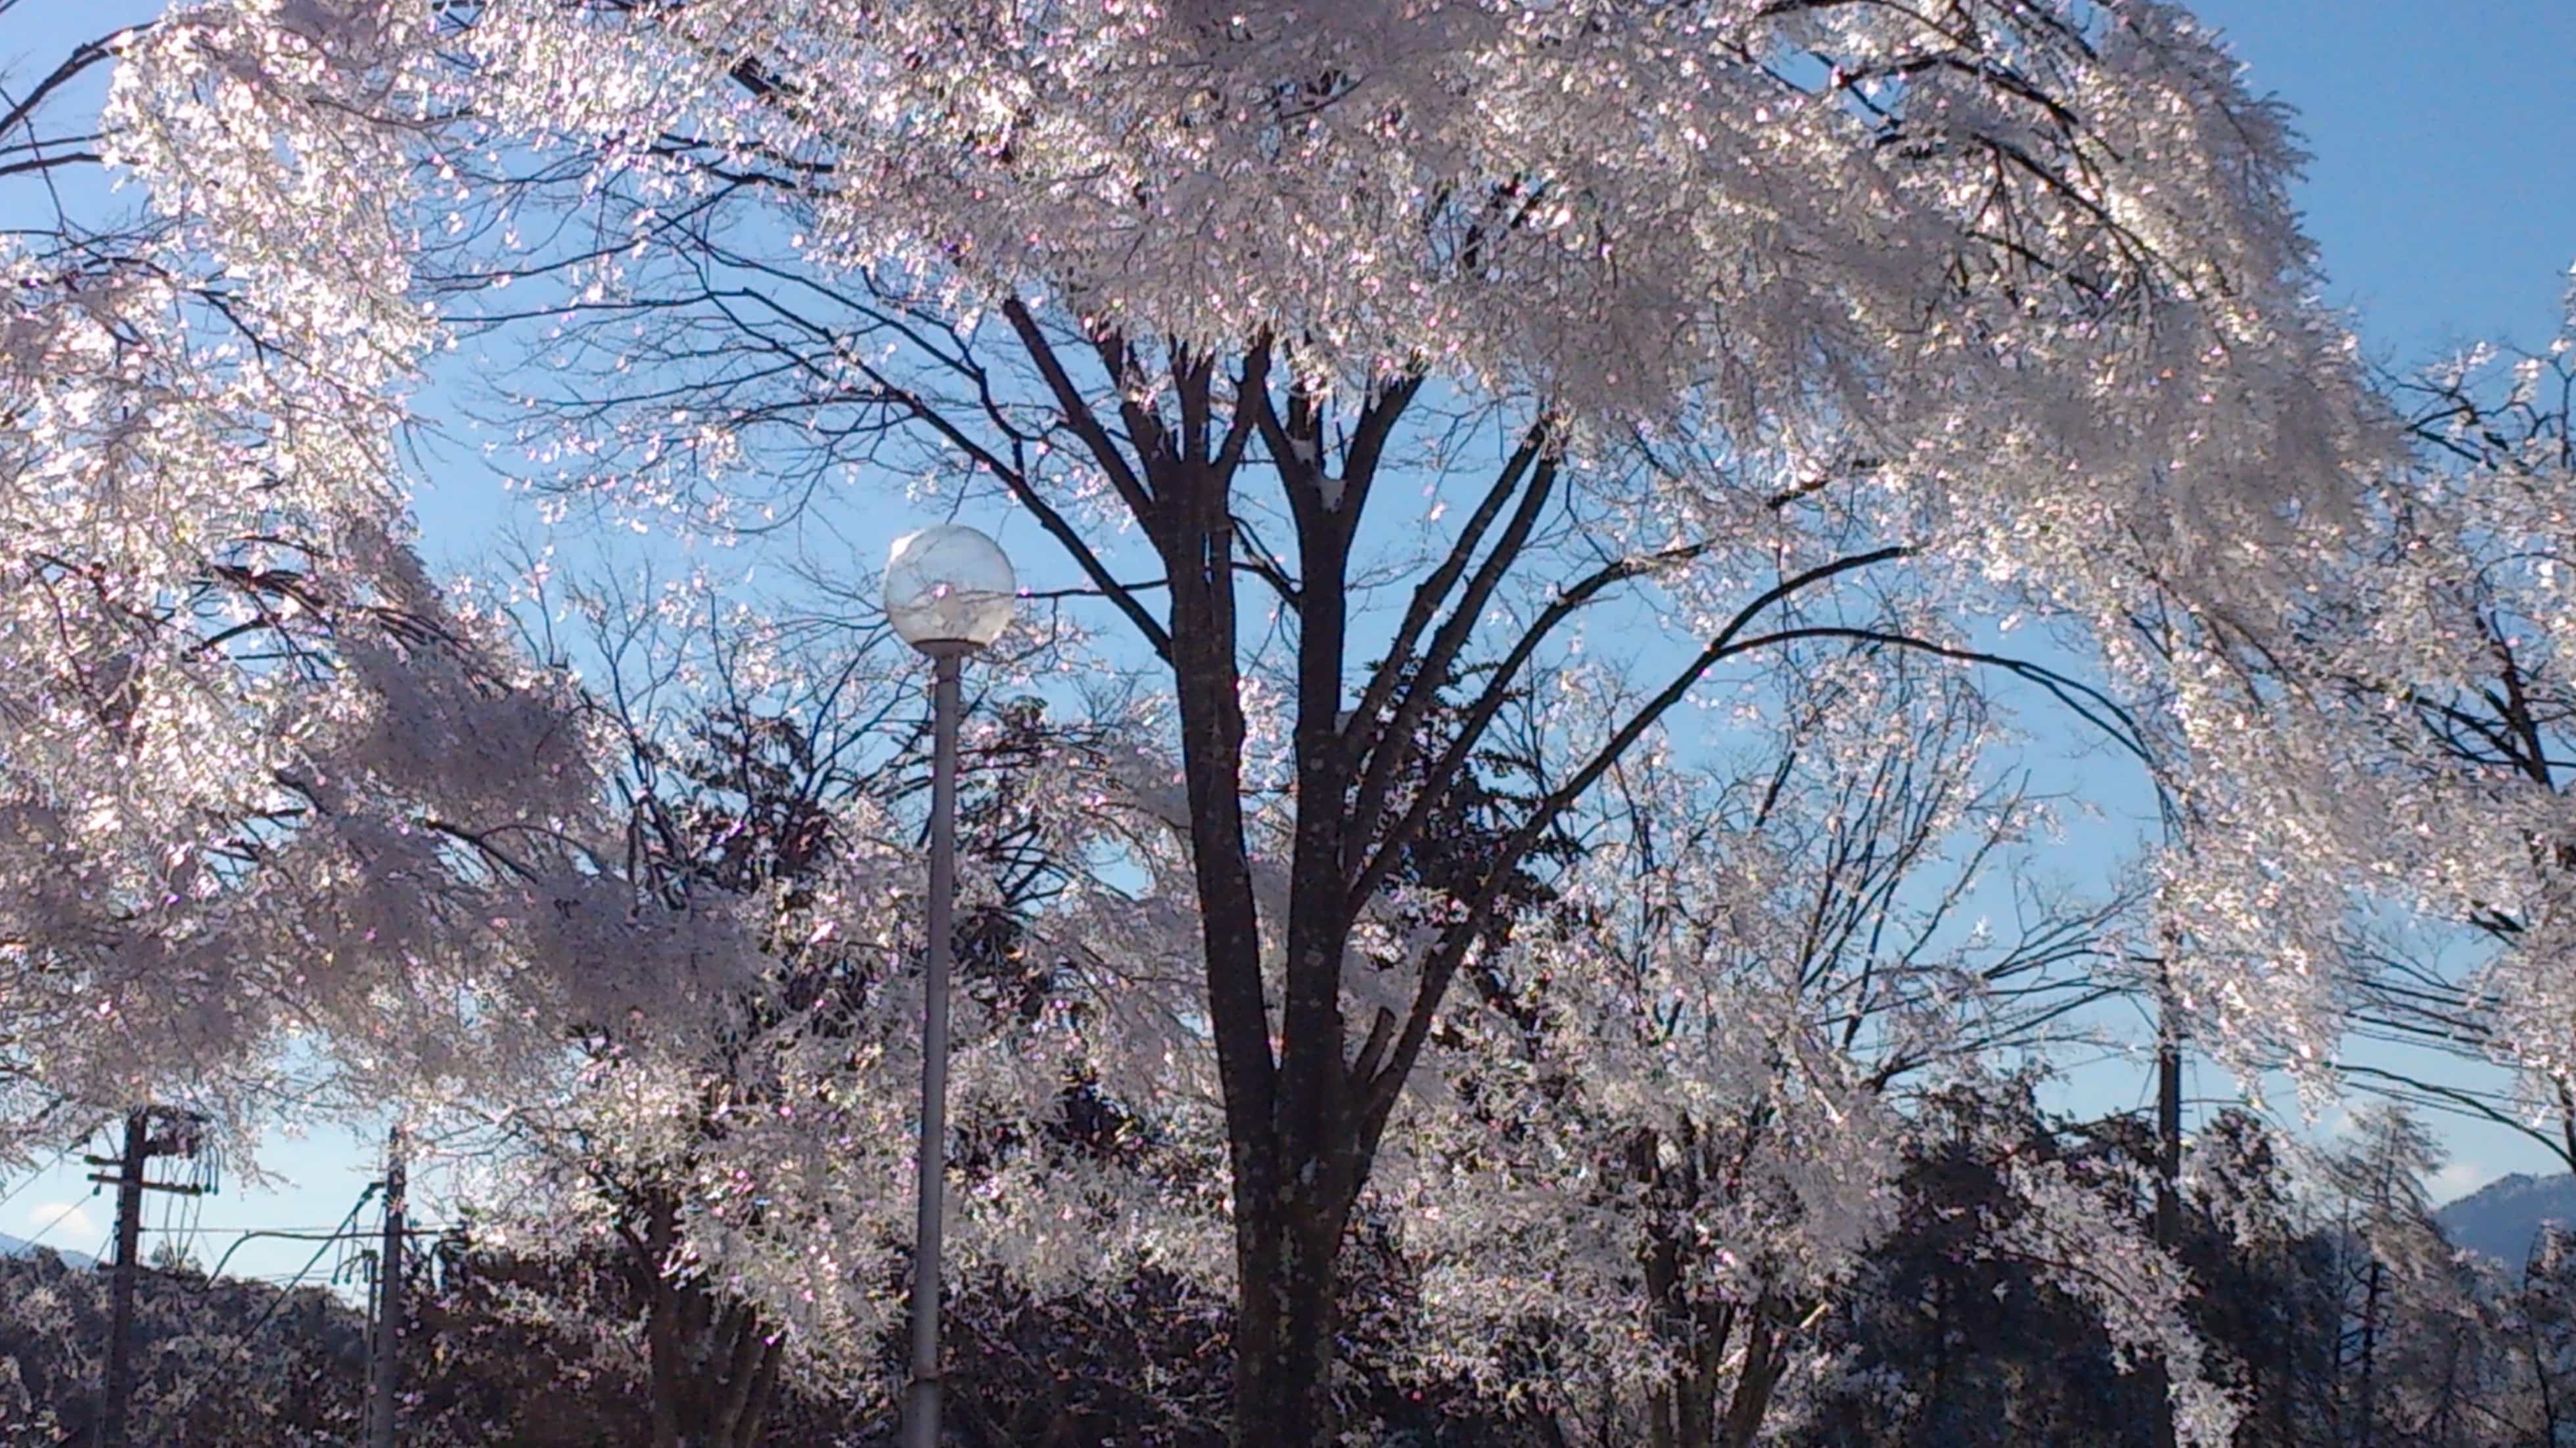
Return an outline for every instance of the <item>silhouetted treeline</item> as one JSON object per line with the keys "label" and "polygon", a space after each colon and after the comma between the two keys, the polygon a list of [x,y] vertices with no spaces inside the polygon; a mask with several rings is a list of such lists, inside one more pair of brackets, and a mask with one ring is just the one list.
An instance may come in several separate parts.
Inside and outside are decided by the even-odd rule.
{"label": "silhouetted treeline", "polygon": [[[2194,1137],[2180,1247],[2210,1373],[2238,1402],[2237,1448],[2548,1448],[2576,1441],[2576,1253],[2551,1234],[2521,1264],[2488,1264],[2451,1251],[2431,1215],[2422,1183],[2438,1163],[2421,1128],[2395,1112],[2374,1114],[2323,1164],[2295,1181],[2274,1138],[2249,1118],[2221,1113]],[[2116,1353],[2097,1308],[2052,1286],[2063,1271],[1999,1248],[2017,1200],[2004,1186],[2005,1161],[2061,1163],[2144,1226],[2136,1185],[2152,1141],[2135,1121],[2052,1122],[2022,1104],[1961,1095],[1928,1101],[1895,1222],[1831,1309],[1806,1328],[1803,1378],[1752,1435],[1799,1448],[2151,1448],[2159,1406],[2153,1379]],[[709,1284],[648,1281],[625,1250],[573,1257],[513,1255],[449,1236],[415,1255],[400,1442],[420,1448],[855,1448],[892,1443],[902,1344],[889,1339],[877,1361],[822,1371]],[[1227,1299],[1170,1276],[1152,1275],[1043,1298],[988,1276],[961,1285],[950,1309],[949,1438],[964,1448],[1220,1448],[1229,1423]],[[209,1448],[321,1448],[360,1442],[367,1345],[363,1315],[343,1294],[219,1279],[166,1263],[145,1272],[138,1314],[137,1444]],[[1666,1439],[1603,1383],[1446,1381],[1409,1350],[1418,1315],[1395,1222],[1361,1226],[1346,1330],[1350,1418],[1386,1445],[1599,1448]],[[0,1446],[83,1443],[93,1427],[106,1319],[105,1274],[46,1254],[0,1260]],[[1746,1425],[1713,1422],[1704,1448],[1731,1440]],[[657,1332],[674,1371],[655,1372],[647,1338]]]}

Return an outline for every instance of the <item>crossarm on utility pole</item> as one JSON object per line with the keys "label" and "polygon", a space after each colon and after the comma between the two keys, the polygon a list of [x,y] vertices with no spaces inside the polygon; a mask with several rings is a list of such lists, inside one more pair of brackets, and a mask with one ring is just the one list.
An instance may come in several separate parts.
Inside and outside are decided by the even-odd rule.
{"label": "crossarm on utility pole", "polygon": [[192,1139],[183,1133],[167,1144],[155,1142],[151,1131],[156,1112],[175,1121],[179,1114],[148,1106],[131,1110],[125,1115],[120,1155],[113,1158],[84,1156],[86,1164],[114,1171],[90,1173],[89,1181],[117,1188],[115,1251],[111,1281],[111,1318],[100,1410],[93,1442],[96,1448],[127,1448],[133,1387],[133,1323],[140,1258],[141,1200],[147,1190],[194,1196],[211,1189],[206,1185],[151,1182],[145,1174],[149,1160],[156,1155],[197,1154]]}

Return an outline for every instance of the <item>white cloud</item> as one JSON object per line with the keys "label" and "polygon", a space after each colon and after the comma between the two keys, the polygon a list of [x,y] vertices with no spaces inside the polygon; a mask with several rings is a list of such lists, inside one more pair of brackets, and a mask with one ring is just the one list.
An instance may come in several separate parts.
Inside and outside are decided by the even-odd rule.
{"label": "white cloud", "polygon": [[22,1227],[31,1239],[41,1232],[43,1245],[61,1250],[86,1251],[103,1229],[81,1203],[33,1202],[24,1209]]}
{"label": "white cloud", "polygon": [[2426,1184],[2429,1199],[2438,1204],[2447,1203],[2477,1190],[2501,1175],[2475,1160],[2461,1159],[2450,1162],[2433,1174]]}

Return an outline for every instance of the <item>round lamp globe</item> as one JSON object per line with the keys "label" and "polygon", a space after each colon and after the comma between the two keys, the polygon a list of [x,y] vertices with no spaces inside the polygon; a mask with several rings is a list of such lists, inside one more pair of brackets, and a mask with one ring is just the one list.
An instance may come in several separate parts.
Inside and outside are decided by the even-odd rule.
{"label": "round lamp globe", "polygon": [[889,620],[897,635],[923,653],[964,652],[989,646],[1004,631],[1015,613],[1016,578],[1008,558],[990,537],[971,527],[947,523],[908,534],[894,541],[883,579],[883,602]]}

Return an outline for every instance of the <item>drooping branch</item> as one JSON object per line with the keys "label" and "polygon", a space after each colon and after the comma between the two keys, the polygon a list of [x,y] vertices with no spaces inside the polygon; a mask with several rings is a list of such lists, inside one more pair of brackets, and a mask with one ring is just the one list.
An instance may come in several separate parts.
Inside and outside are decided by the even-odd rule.
{"label": "drooping branch", "polygon": [[23,96],[12,100],[0,92],[0,101],[7,101],[7,109],[0,112],[0,137],[25,125],[32,131],[31,123],[36,112],[51,94],[69,84],[92,67],[111,58],[126,41],[149,30],[157,22],[144,22],[77,45],[68,56]]}
{"label": "drooping branch", "polygon": [[2377,1067],[2339,1060],[2334,1067],[2339,1075],[2359,1080],[2382,1098],[2420,1103],[2451,1114],[2472,1117],[2509,1129],[2541,1146],[2570,1169],[2576,1172],[2576,1142],[2534,1124],[2522,1114],[2500,1105],[2480,1093]]}

